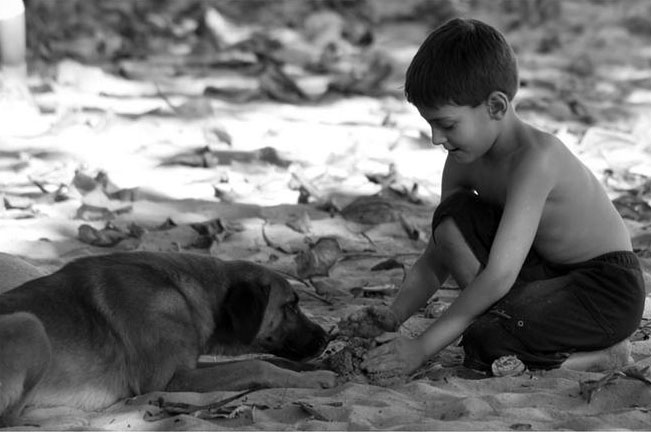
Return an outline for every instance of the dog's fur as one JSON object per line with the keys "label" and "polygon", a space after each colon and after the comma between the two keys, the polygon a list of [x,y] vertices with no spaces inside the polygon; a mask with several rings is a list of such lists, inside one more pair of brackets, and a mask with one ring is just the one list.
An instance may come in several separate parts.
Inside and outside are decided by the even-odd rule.
{"label": "dog's fur", "polygon": [[196,368],[199,355],[256,352],[270,353],[293,360],[302,360],[319,354],[328,342],[323,329],[309,320],[298,308],[298,297],[286,280],[278,274],[259,265],[242,261],[225,262],[209,256],[176,253],[131,252],[84,258],[69,263],[53,274],[29,281],[0,295],[0,422],[13,423],[25,405],[46,406],[66,405],[91,410],[104,408],[123,398],[158,390],[183,391],[238,390],[259,386],[272,387],[327,387],[335,385],[335,374],[329,371],[296,372],[258,360],[221,364],[205,368]]}

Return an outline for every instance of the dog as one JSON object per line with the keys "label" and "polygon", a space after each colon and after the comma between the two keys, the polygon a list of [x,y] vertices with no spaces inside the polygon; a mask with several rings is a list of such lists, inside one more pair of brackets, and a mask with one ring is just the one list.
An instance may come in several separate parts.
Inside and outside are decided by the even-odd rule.
{"label": "dog", "polygon": [[328,344],[328,336],[322,328],[308,319],[299,308],[299,298],[284,277],[260,265],[244,261],[223,261],[207,255],[158,252],[124,252],[76,259],[52,274],[29,281],[0,295],[0,419],[5,425],[16,424],[25,406],[70,406],[86,410],[101,410],[122,399],[154,391],[189,391],[242,390],[260,387],[294,387],[325,388],[335,386],[336,373],[325,370],[300,371],[283,368],[262,360],[253,359],[198,368],[199,355],[216,354],[268,353],[298,362],[317,356]]}

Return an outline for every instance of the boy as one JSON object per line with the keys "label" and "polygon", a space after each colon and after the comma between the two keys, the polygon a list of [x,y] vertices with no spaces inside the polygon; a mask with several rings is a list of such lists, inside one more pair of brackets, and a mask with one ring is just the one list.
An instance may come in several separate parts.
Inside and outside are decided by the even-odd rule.
{"label": "boy", "polygon": [[517,63],[511,48],[497,29],[474,19],[453,19],[432,32],[421,46],[407,70],[405,88],[407,98],[431,127],[433,144],[443,146],[448,152],[442,179],[441,201],[432,218],[432,236],[426,249],[409,272],[392,306],[364,308],[347,319],[353,324],[369,318],[375,321],[378,332],[394,330],[424,304],[450,275],[463,288],[455,302],[417,339],[400,337],[369,352],[362,366],[372,372],[390,371],[409,374],[429,358],[462,336],[466,367],[489,371],[494,360],[513,354],[530,369],[547,369],[562,366],[581,369],[623,366],[629,360],[627,338],[637,329],[642,315],[645,296],[643,277],[625,225],[596,178],[558,139],[520,120],[511,105],[518,86]]}

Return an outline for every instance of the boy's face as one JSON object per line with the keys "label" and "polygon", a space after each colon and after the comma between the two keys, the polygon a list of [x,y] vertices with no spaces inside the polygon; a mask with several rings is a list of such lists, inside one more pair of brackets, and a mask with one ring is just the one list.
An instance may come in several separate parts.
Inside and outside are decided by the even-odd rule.
{"label": "boy's face", "polygon": [[489,114],[486,103],[482,103],[476,107],[451,105],[445,105],[435,108],[417,107],[420,114],[431,126],[432,140],[433,145],[442,145],[458,163],[469,163],[473,162],[485,154],[492,147],[496,137],[496,125]]}

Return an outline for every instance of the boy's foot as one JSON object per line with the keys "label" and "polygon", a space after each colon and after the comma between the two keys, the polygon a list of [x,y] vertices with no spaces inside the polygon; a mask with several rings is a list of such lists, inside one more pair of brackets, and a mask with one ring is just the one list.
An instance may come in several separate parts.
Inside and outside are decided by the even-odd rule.
{"label": "boy's foot", "polygon": [[599,372],[619,369],[632,363],[631,350],[631,345],[630,340],[626,339],[608,348],[599,351],[583,352],[578,352],[571,355],[559,366],[562,368],[580,371]]}

